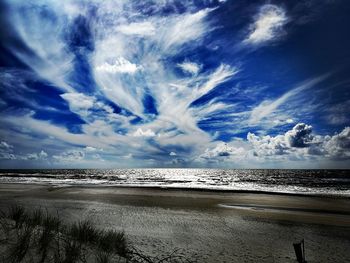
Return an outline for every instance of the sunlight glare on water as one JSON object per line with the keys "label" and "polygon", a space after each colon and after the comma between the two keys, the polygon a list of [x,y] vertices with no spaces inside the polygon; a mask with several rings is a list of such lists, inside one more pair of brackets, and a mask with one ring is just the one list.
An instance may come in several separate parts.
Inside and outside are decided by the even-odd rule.
{"label": "sunlight glare on water", "polygon": [[350,178],[349,171],[345,170],[260,170],[248,169],[244,170],[234,169],[227,170],[223,169],[100,169],[60,169],[58,170],[2,170],[0,174],[0,183],[27,183],[61,185],[87,185],[110,186],[152,187],[222,190],[266,191],[271,192],[331,194],[340,195],[350,195]]}

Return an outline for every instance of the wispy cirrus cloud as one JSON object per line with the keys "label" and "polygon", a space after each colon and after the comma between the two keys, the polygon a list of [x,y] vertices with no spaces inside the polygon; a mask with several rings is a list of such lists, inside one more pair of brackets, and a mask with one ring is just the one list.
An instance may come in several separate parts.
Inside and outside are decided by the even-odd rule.
{"label": "wispy cirrus cloud", "polygon": [[284,9],[276,5],[267,4],[260,7],[258,14],[257,14],[253,23],[250,27],[250,31],[248,35],[243,42],[245,44],[259,45],[260,44],[277,39],[283,32],[283,26],[288,22],[288,18]]}
{"label": "wispy cirrus cloud", "polygon": [[254,125],[258,124],[263,119],[268,117],[277,111],[280,106],[287,102],[294,97],[299,96],[303,97],[304,92],[318,84],[322,81],[329,77],[329,74],[325,74],[314,78],[309,80],[307,80],[288,91],[281,96],[274,100],[266,100],[262,101],[259,105],[252,109],[249,120],[249,124]]}
{"label": "wispy cirrus cloud", "polygon": [[149,21],[145,21],[147,22],[136,22],[128,24],[124,24],[117,27],[117,32],[120,32],[126,35],[130,35],[147,36],[151,36],[155,34],[156,30],[156,29],[153,24]]}

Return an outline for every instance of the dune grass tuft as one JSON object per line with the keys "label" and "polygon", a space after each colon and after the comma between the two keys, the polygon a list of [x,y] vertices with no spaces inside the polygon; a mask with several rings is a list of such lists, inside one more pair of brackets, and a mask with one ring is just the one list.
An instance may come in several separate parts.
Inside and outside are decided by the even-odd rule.
{"label": "dune grass tuft", "polygon": [[108,231],[101,232],[99,236],[98,245],[101,250],[104,251],[111,253],[115,253],[123,257],[126,257],[128,252],[127,247],[127,242],[125,236],[123,232],[117,232],[112,230],[108,230]]}
{"label": "dune grass tuft", "polygon": [[67,233],[72,239],[80,243],[88,244],[94,244],[97,242],[99,234],[98,230],[96,230],[92,223],[89,221],[82,221],[77,223],[73,223],[70,227]]}

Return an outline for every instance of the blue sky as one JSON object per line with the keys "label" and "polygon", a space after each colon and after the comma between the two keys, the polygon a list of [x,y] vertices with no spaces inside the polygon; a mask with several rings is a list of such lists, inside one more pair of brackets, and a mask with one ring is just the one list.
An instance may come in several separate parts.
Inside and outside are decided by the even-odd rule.
{"label": "blue sky", "polygon": [[168,167],[278,168],[350,168],[350,114],[350,66],[349,3],[340,0],[272,1],[215,0],[179,1],[162,0],[156,1],[61,1],[47,0],[26,1],[13,0],[0,2],[0,168],[61,168]]}

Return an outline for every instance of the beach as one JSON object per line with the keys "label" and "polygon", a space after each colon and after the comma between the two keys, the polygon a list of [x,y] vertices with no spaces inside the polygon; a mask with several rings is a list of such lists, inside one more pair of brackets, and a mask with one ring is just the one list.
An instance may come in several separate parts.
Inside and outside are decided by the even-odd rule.
{"label": "beach", "polygon": [[146,254],[153,255],[168,253],[177,249],[192,259],[196,259],[200,262],[296,262],[292,243],[305,239],[306,258],[308,262],[348,262],[350,255],[350,197],[266,193],[235,191],[217,191],[176,189],[85,186],[59,186],[22,184],[0,184],[0,208],[4,209],[13,204],[20,204],[29,209],[41,207],[58,214],[66,222],[88,219],[95,223],[96,227],[107,229],[123,230],[131,243]]}

